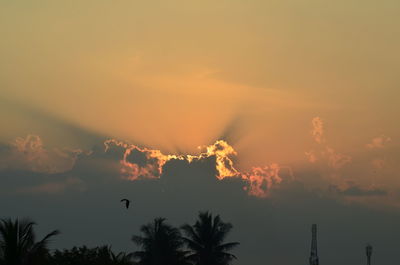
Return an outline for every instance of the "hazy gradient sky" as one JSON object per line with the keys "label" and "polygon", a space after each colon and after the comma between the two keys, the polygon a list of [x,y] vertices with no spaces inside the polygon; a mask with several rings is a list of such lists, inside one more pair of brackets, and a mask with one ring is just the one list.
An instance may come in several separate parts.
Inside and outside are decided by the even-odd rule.
{"label": "hazy gradient sky", "polygon": [[[310,223],[317,222],[321,225],[321,258],[324,264],[352,265],[363,262],[365,242],[376,245],[376,261],[381,265],[399,263],[396,250],[400,241],[400,177],[399,115],[400,81],[400,2],[393,0],[371,1],[274,0],[168,1],[44,1],[0,1],[0,216],[32,216],[40,225],[40,229],[60,228],[64,233],[54,244],[58,247],[69,247],[74,244],[111,244],[117,248],[131,251],[135,249],[129,238],[143,223],[160,214],[176,225],[191,221],[198,210],[211,209],[236,226],[232,239],[241,241],[238,264],[303,264],[307,262]],[[198,155],[206,152],[206,146],[213,147],[216,140],[225,140],[238,153],[227,156],[210,152],[190,164],[184,156],[180,161],[167,155]],[[218,159],[233,162],[236,176],[219,182]],[[121,196],[131,197],[137,201],[129,216],[116,204]],[[107,139],[116,139],[136,145],[120,147],[113,143],[106,153],[103,142]],[[133,148],[137,151],[124,159],[124,151]],[[145,150],[160,150],[156,158]],[[260,193],[254,195],[255,187],[261,187]],[[262,173],[254,171],[254,167],[261,167]]]}

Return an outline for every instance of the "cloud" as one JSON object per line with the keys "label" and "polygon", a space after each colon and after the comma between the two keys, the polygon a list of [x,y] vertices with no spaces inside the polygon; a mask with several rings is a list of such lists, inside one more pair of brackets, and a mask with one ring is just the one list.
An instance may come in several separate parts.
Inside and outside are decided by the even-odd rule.
{"label": "cloud", "polygon": [[324,125],[323,120],[319,117],[314,117],[312,120],[312,127],[311,134],[314,140],[318,145],[315,150],[312,150],[305,152],[307,159],[310,163],[314,163],[322,160],[326,162],[329,167],[336,170],[340,169],[352,161],[351,156],[337,152],[335,149],[328,145],[324,135]]}
{"label": "cloud", "polygon": [[245,187],[249,194],[259,197],[266,197],[269,191],[273,186],[282,182],[282,178],[279,175],[281,167],[277,164],[270,164],[272,165],[261,167],[253,167],[249,173],[244,173],[242,179],[246,180],[249,186]]}
{"label": "cloud", "polygon": [[80,178],[67,175],[74,167],[76,162],[81,155],[88,155],[79,149],[59,148],[47,149],[40,136],[34,135],[28,135],[25,137],[18,137],[13,141],[7,144],[0,145],[0,186],[5,187],[1,192],[14,192],[22,194],[35,193],[43,193],[54,194],[70,190],[84,191],[84,183]]}
{"label": "cloud", "polygon": [[326,154],[326,156],[328,159],[328,164],[331,168],[338,169],[342,168],[345,165],[351,162],[352,160],[352,158],[348,155],[338,153],[332,148],[327,146],[326,149],[326,151],[322,154]]}
{"label": "cloud", "polygon": [[318,160],[315,151],[311,150],[312,151],[305,152],[305,154],[307,158],[310,163],[314,163]]}
{"label": "cloud", "polygon": [[311,133],[315,141],[319,144],[325,142],[324,133],[324,127],[322,119],[319,117],[314,117],[312,120],[312,129]]}
{"label": "cloud", "polygon": [[[210,145],[200,147],[198,154],[165,154],[160,150],[144,147],[111,138],[93,147],[89,153],[78,150],[47,148],[40,137],[36,135],[29,135],[25,137],[20,137],[8,145],[0,145],[0,157],[7,157],[3,166],[3,173],[17,170],[26,172],[26,176],[33,175],[28,172],[43,173],[46,178],[39,178],[35,177],[38,181],[16,186],[15,191],[26,193],[43,193],[54,194],[66,191],[82,191],[96,187],[100,183],[117,181],[164,180],[159,183],[168,183],[173,176],[166,174],[165,169],[183,162],[187,168],[196,168],[196,164],[206,162],[212,165],[212,170],[216,183],[226,184],[231,180],[237,181],[235,187],[252,196],[262,198],[270,197],[272,191],[281,187],[282,182],[289,182],[294,180],[292,167],[284,167],[276,163],[250,167],[247,171],[239,169],[236,164],[239,155],[229,143],[223,140],[219,140]],[[310,162],[319,164],[311,170],[317,179],[313,181],[304,177],[303,181],[308,185],[320,188],[324,185],[340,184],[346,179],[341,176],[356,174],[356,172],[351,172],[344,166],[352,161],[352,157],[337,152],[327,144],[323,133],[318,135],[324,140],[317,144],[316,149],[306,153]],[[318,117],[317,127],[320,132],[324,131],[322,119]],[[376,162],[377,166],[382,166],[382,162]],[[76,180],[82,181],[81,186]]]}
{"label": "cloud", "polygon": [[384,135],[380,135],[372,139],[370,143],[366,144],[366,147],[370,149],[377,149],[384,148],[386,145],[387,144],[393,140],[391,138]]}
{"label": "cloud", "polygon": [[259,197],[267,197],[271,188],[276,185],[282,182],[282,178],[279,176],[280,166],[275,163],[269,165],[258,167],[253,167],[249,172],[241,172],[234,166],[233,157],[237,156],[237,153],[232,146],[223,140],[217,140],[214,144],[204,147],[205,151],[197,155],[165,155],[160,150],[144,148],[113,139],[105,141],[105,153],[114,147],[121,147],[125,149],[120,162],[121,167],[120,171],[122,178],[134,181],[141,179],[157,179],[162,176],[164,167],[169,161],[178,160],[186,161],[190,164],[194,161],[200,161],[212,157],[215,159],[216,177],[219,181],[228,178],[237,178],[243,180],[246,184],[244,188],[251,195]]}
{"label": "cloud", "polygon": [[62,149],[55,148],[51,150],[46,149],[40,137],[36,135],[29,135],[24,138],[20,137],[16,138],[13,142],[3,146],[2,150],[0,154],[2,162],[0,165],[0,169],[11,169],[26,170],[35,172],[50,173],[58,173],[70,170],[73,166],[77,158],[83,151],[79,149],[70,149],[66,148]]}
{"label": "cloud", "polygon": [[[166,154],[159,152],[149,152],[153,149],[134,148],[129,144],[118,145],[109,141],[107,152],[102,143],[92,149],[91,153],[83,153],[79,155],[72,169],[62,173],[9,172],[8,177],[14,180],[18,192],[11,194],[0,192],[1,213],[7,216],[16,216],[22,213],[30,215],[47,229],[50,224],[66,232],[62,239],[56,241],[54,247],[63,248],[78,244],[94,245],[101,243],[111,243],[118,249],[132,251],[127,230],[131,229],[134,234],[136,229],[156,216],[164,216],[173,224],[178,226],[186,222],[193,222],[198,210],[209,210],[220,215],[235,226],[229,240],[242,242],[241,247],[234,252],[245,264],[258,265],[260,260],[269,260],[273,263],[282,262],[282,253],[290,248],[294,255],[285,256],[283,264],[291,264],[296,260],[306,259],[309,248],[304,242],[309,240],[309,224],[318,223],[321,230],[321,244],[328,248],[340,247],[347,260],[357,261],[358,255],[345,251],[362,241],[367,232],[370,240],[381,240],[383,232],[388,239],[393,233],[393,226],[400,218],[396,210],[386,211],[363,201],[387,200],[390,196],[378,195],[382,189],[351,183],[346,186],[335,186],[336,190],[330,192],[325,188],[310,189],[310,182],[299,180],[288,182],[280,165],[271,165],[248,171],[247,178],[242,176],[218,178],[221,174],[217,168],[217,155],[222,158],[221,163],[232,172],[246,173],[236,169],[236,151],[222,142],[205,147],[195,155],[183,155],[184,159],[170,159],[164,163],[160,176],[157,170],[153,171],[158,177],[149,178],[141,177],[132,182],[121,174],[121,162],[127,149],[132,148],[130,154],[126,158],[128,163],[135,163],[140,167],[145,167],[150,163],[157,168],[159,159],[165,159]],[[119,199],[125,196],[132,199],[133,203],[132,211],[127,211],[120,206]],[[340,262],[334,252],[326,252],[323,257],[332,264]],[[267,191],[268,201],[254,196],[248,196],[250,191],[263,194]],[[320,176],[318,171],[302,172],[296,169],[296,174]],[[395,250],[396,241],[384,241],[385,246]],[[264,180],[262,185],[258,182],[264,174],[269,174],[271,182]],[[272,178],[277,174],[283,179],[278,187]],[[1,182],[0,188],[10,189],[11,185]],[[376,229],[376,223],[382,224],[385,229]],[[227,152],[232,164],[224,160]],[[385,264],[389,264],[393,256],[389,256]],[[103,228],[111,226],[117,228],[112,230]],[[343,243],[343,236],[350,239]],[[350,203],[359,200],[363,203]]]}
{"label": "cloud", "polygon": [[386,155],[383,153],[386,152],[386,148],[387,146],[392,140],[391,138],[382,134],[382,135],[373,138],[370,143],[366,144],[366,148],[370,150],[371,154],[373,154],[375,157],[371,159],[371,164],[373,168],[378,169],[382,169],[386,167],[388,163],[387,162]]}

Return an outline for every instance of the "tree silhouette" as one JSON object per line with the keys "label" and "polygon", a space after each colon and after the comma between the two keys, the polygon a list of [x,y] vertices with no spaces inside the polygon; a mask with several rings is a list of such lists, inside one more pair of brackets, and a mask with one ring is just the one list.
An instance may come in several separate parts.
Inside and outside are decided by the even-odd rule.
{"label": "tree silhouette", "polygon": [[133,255],[133,253],[129,253],[127,254],[123,252],[120,252],[117,254],[114,253],[109,246],[105,246],[97,248],[97,252],[98,260],[96,264],[103,265],[109,264],[112,265],[130,265],[132,264],[131,260]]}
{"label": "tree silhouette", "polygon": [[2,219],[0,222],[0,264],[5,265],[29,265],[42,264],[46,258],[48,253],[47,246],[51,237],[59,234],[59,230],[55,230],[48,234],[41,240],[37,242],[33,227],[36,224],[28,219],[24,219],[20,221],[17,218],[14,222],[10,219]]}
{"label": "tree silhouette", "polygon": [[227,252],[240,244],[238,242],[224,243],[226,237],[232,228],[231,223],[224,223],[218,215],[213,218],[212,214],[208,212],[200,212],[197,220],[193,226],[186,224],[181,227],[186,237],[183,238],[190,251],[188,258],[196,265],[223,265],[230,264],[231,261],[237,257]]}
{"label": "tree silhouette", "polygon": [[69,250],[65,249],[63,251],[57,250],[52,255],[50,264],[55,265],[78,265],[91,264],[95,264],[95,262],[98,258],[97,249],[98,248],[90,249],[85,246],[81,246],[83,247],[73,247],[73,248]]}
{"label": "tree silhouette", "polygon": [[143,250],[134,252],[134,257],[138,260],[138,264],[143,265],[184,265],[189,264],[186,260],[186,252],[182,250],[183,242],[179,229],[165,223],[165,218],[156,218],[153,222],[142,226],[140,230],[143,235],[140,236],[134,235],[131,240]]}
{"label": "tree silhouette", "polygon": [[115,255],[109,246],[104,246],[92,248],[89,248],[85,246],[81,247],[74,247],[69,250],[65,249],[62,251],[56,250],[51,257],[50,265],[109,265],[130,265],[135,264],[131,261],[132,257],[132,254],[128,254],[121,252]]}
{"label": "tree silhouette", "polygon": [[132,256],[133,258],[133,253],[131,253],[127,254],[123,252],[119,252],[116,256],[113,252],[111,252],[111,256],[112,264],[115,265],[127,265],[134,264],[131,262]]}

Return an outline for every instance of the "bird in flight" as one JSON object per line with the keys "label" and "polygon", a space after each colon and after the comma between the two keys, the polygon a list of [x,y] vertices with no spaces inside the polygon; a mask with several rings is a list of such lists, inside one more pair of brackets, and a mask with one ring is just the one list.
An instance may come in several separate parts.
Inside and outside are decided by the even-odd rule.
{"label": "bird in flight", "polygon": [[121,202],[125,202],[125,205],[128,210],[130,204],[130,200],[126,199],[121,199],[120,203]]}

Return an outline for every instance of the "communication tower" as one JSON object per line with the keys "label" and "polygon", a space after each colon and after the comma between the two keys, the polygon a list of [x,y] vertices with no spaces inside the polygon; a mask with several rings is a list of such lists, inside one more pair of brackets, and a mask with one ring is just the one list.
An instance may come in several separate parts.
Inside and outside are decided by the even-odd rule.
{"label": "communication tower", "polygon": [[311,247],[311,251],[309,260],[309,264],[312,265],[319,265],[319,260],[317,250],[317,226],[318,225],[314,224],[312,226],[312,236]]}
{"label": "communication tower", "polygon": [[371,260],[372,250],[372,246],[369,244],[367,244],[366,248],[367,264],[367,265],[371,265]]}

